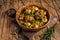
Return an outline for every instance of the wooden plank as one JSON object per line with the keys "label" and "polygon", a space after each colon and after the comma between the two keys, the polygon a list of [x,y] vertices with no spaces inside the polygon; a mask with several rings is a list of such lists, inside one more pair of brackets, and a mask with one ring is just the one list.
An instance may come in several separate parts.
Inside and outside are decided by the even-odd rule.
{"label": "wooden plank", "polygon": [[55,0],[58,6],[60,7],[60,0]]}
{"label": "wooden plank", "polygon": [[5,15],[6,10],[9,9],[9,0],[4,0],[4,5],[5,9],[3,10],[5,10],[3,14],[5,14],[1,16],[4,18],[3,16],[5,16],[5,18],[3,22],[5,22],[3,24],[2,35],[1,33],[2,37],[2,40],[9,40],[9,31],[8,24],[8,20],[6,16]]}
{"label": "wooden plank", "polygon": [[52,37],[51,40],[58,40],[56,38]]}
{"label": "wooden plank", "polygon": [[19,1],[18,4],[19,2],[19,7],[17,8],[21,8],[24,4],[25,3],[21,0],[17,0]]}
{"label": "wooden plank", "polygon": [[31,3],[35,3],[40,5],[41,6],[40,2],[41,4],[41,0],[28,0],[24,1],[26,0],[21,0],[23,4],[24,2],[24,4]]}
{"label": "wooden plank", "polygon": [[7,17],[5,16],[3,28],[2,39],[3,40],[8,40],[8,38],[9,34],[8,36],[9,30],[7,26]]}
{"label": "wooden plank", "polygon": [[[14,0],[9,0],[9,3],[7,0],[7,7],[6,5],[7,9],[8,9],[12,8],[17,10],[18,9],[18,5],[13,5],[18,3],[15,3],[18,1]],[[12,32],[14,29],[12,25],[11,26],[11,21],[9,17],[8,21],[9,20],[8,22],[9,26],[8,25],[9,29],[9,35],[8,33],[9,37],[8,35],[9,39],[7,40],[17,40],[15,39],[14,38],[12,34],[14,32]]]}
{"label": "wooden plank", "polygon": [[35,37],[35,40],[40,40],[40,38],[37,34]]}
{"label": "wooden plank", "polygon": [[4,0],[6,9],[4,10],[8,11],[6,10],[10,9],[10,0]]}
{"label": "wooden plank", "polygon": [[24,1],[26,0],[21,0],[23,4],[24,2],[24,4],[31,3],[39,3],[41,1],[39,0],[28,0]]}
{"label": "wooden plank", "polygon": [[2,36],[3,28],[4,20],[4,16],[1,16],[5,14],[3,14],[5,10],[5,9],[4,5],[3,0],[0,0],[0,40],[2,40]]}
{"label": "wooden plank", "polygon": [[[17,29],[16,25],[12,23],[11,23],[11,25],[10,25],[10,34],[12,36],[12,40],[18,40],[16,39],[16,36],[15,36],[16,34],[14,32]],[[14,35],[15,34],[15,35]]]}
{"label": "wooden plank", "polygon": [[[9,21],[10,23],[10,27],[9,32],[9,36],[11,40],[16,40],[16,38],[12,35],[14,30],[15,30],[15,28],[16,26],[12,24],[11,20]],[[10,2],[10,8],[12,8],[16,10],[18,9],[18,0],[10,0],[9,4]]]}
{"label": "wooden plank", "polygon": [[31,0],[25,0],[27,1],[23,0],[21,1],[25,4],[29,2],[31,2]]}
{"label": "wooden plank", "polygon": [[[25,4],[29,2],[34,2],[39,4],[39,5],[43,4],[41,5],[51,12],[54,16],[55,17],[57,17],[57,13],[59,17],[60,16],[59,12],[60,14],[60,8],[59,10],[60,6],[60,0],[26,0],[19,1],[21,0],[17,1],[19,0],[3,0],[5,1],[1,0],[0,1],[0,20],[1,18],[0,23],[0,40],[1,40],[2,37],[2,40],[17,40],[14,35],[12,35],[14,31],[15,31],[17,26],[15,24],[11,23],[9,22],[11,22],[10,18],[6,17],[8,16],[3,16],[6,14],[4,14],[6,10],[11,9],[9,8],[13,8],[17,10],[19,10],[17,9],[23,6],[23,4],[24,3]],[[52,40],[59,40],[60,34],[60,30],[59,32],[60,29],[57,29],[56,33],[53,35],[57,35],[55,36],[54,36]],[[24,40],[24,36],[23,36],[20,34],[21,35],[19,39],[21,38],[21,40]],[[38,38],[37,36],[36,39]],[[22,1],[24,2],[22,3]],[[46,2],[47,2],[47,3],[46,4]],[[50,5],[47,5],[48,4]],[[50,6],[51,6],[51,7],[50,8]],[[55,7],[54,8],[54,6],[55,6]],[[59,26],[59,28],[60,28],[60,27]]]}
{"label": "wooden plank", "polygon": [[[13,40],[13,36],[12,36],[10,31],[11,29],[11,22],[9,17],[8,16],[7,21],[8,26],[7,26],[9,30],[8,31],[8,36],[9,34],[8,39],[9,40]],[[6,7],[7,11],[11,8],[13,8],[11,5],[11,0],[7,0],[7,1],[6,5],[7,3]]]}
{"label": "wooden plank", "polygon": [[53,40],[53,39],[58,40],[60,40],[60,34],[57,32],[55,32],[51,38]]}
{"label": "wooden plank", "polygon": [[60,21],[59,17],[60,19],[60,13],[59,15],[60,11],[59,12],[60,9],[55,0],[53,0],[53,4],[57,13],[59,22]]}
{"label": "wooden plank", "polygon": [[19,1],[17,0],[12,1],[14,2],[14,9],[17,10],[18,10],[19,5]]}
{"label": "wooden plank", "polygon": [[56,29],[55,28],[55,33],[52,35],[51,40],[60,40],[60,23],[58,23]]}
{"label": "wooden plank", "polygon": [[[5,16],[1,17],[0,24],[0,38],[2,38],[3,28],[4,21],[4,17]],[[1,16],[2,16],[2,15],[1,14]]]}
{"label": "wooden plank", "polygon": [[[52,0],[44,0],[44,2],[49,6],[47,7],[51,8],[51,11],[54,13],[51,13],[55,16],[53,17],[57,17],[57,12],[56,11],[53,3]],[[53,10],[54,11],[52,11],[52,10]]]}
{"label": "wooden plank", "polygon": [[50,14],[55,16],[56,13],[54,9],[53,9],[48,5],[47,5],[46,1],[42,0],[41,0],[42,6],[47,9]]}

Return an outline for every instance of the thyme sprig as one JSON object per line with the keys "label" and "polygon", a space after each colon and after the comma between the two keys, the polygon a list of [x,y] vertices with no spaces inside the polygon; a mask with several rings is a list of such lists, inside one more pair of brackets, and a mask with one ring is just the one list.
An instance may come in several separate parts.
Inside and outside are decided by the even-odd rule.
{"label": "thyme sprig", "polygon": [[47,29],[47,30],[42,36],[40,40],[51,40],[51,38],[52,34],[56,31],[55,30],[57,24],[58,23],[54,24],[54,26],[49,29]]}

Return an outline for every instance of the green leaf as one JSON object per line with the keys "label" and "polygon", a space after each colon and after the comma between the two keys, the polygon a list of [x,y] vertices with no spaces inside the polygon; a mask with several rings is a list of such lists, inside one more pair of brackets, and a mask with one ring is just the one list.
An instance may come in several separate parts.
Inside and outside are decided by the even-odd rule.
{"label": "green leaf", "polygon": [[58,23],[54,24],[54,26],[49,29],[44,33],[46,34],[43,34],[40,40],[51,40],[51,37],[55,30],[57,24]]}

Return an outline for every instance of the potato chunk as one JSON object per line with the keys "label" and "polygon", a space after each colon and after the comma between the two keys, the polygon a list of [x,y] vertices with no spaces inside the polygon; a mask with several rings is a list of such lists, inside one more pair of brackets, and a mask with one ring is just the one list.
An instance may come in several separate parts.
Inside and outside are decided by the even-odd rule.
{"label": "potato chunk", "polygon": [[42,19],[43,22],[47,22],[48,21],[46,16],[43,18]]}

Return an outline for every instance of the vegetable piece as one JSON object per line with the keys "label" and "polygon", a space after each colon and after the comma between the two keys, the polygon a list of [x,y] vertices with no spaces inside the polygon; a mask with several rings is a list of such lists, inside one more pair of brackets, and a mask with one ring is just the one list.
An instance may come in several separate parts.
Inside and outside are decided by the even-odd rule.
{"label": "vegetable piece", "polygon": [[32,24],[28,22],[27,25],[28,26],[30,26]]}
{"label": "vegetable piece", "polygon": [[39,28],[39,25],[37,24],[35,24],[35,28]]}
{"label": "vegetable piece", "polygon": [[34,14],[40,9],[37,7],[33,6],[32,9],[32,14]]}
{"label": "vegetable piece", "polygon": [[30,28],[34,28],[34,24],[32,24],[31,23]]}
{"label": "vegetable piece", "polygon": [[20,14],[19,19],[19,20],[23,20],[24,16],[24,14]]}
{"label": "vegetable piece", "polygon": [[38,13],[35,14],[36,18],[37,19],[42,19],[41,15]]}
{"label": "vegetable piece", "polygon": [[44,25],[44,24],[41,20],[40,25],[40,26]]}
{"label": "vegetable piece", "polygon": [[43,14],[46,15],[46,11],[45,10]]}
{"label": "vegetable piece", "polygon": [[40,24],[39,20],[38,22],[37,20],[35,23],[35,28],[38,28]]}
{"label": "vegetable piece", "polygon": [[31,13],[31,9],[26,9],[26,14],[30,14]]}
{"label": "vegetable piece", "polygon": [[42,18],[46,15],[44,15],[44,11],[45,10],[41,9],[41,16]]}
{"label": "vegetable piece", "polygon": [[46,16],[43,18],[42,19],[43,22],[47,22],[48,21]]}
{"label": "vegetable piece", "polygon": [[19,17],[20,20],[24,19],[22,18],[24,17]]}
{"label": "vegetable piece", "polygon": [[27,16],[24,18],[28,21],[32,21],[31,22],[35,19],[34,18],[33,16]]}
{"label": "vegetable piece", "polygon": [[40,24],[40,22],[36,20],[35,24],[36,22],[36,24]]}
{"label": "vegetable piece", "polygon": [[25,26],[30,27],[31,23],[29,22],[25,22],[24,24]]}
{"label": "vegetable piece", "polygon": [[37,11],[38,9],[38,7],[34,6],[32,8]]}
{"label": "vegetable piece", "polygon": [[41,10],[41,14],[43,14],[44,10],[42,8]]}
{"label": "vegetable piece", "polygon": [[22,20],[18,21],[21,23],[19,24],[23,24],[23,21]]}
{"label": "vegetable piece", "polygon": [[34,20],[33,16],[30,16],[30,21],[33,21]]}
{"label": "vegetable piece", "polygon": [[29,21],[29,17],[31,16],[25,16],[25,20]]}
{"label": "vegetable piece", "polygon": [[46,10],[45,12],[42,8],[41,12],[42,18],[46,15]]}

